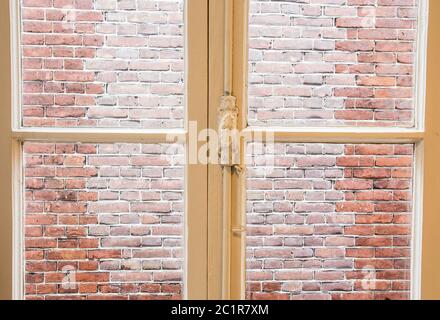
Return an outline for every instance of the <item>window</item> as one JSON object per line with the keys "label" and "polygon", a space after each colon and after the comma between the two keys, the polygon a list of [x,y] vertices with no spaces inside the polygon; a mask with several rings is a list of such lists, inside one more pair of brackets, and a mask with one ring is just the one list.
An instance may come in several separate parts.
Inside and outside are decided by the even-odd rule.
{"label": "window", "polygon": [[294,1],[250,1],[249,32],[249,91],[249,123],[254,126],[283,126],[287,127],[306,126],[368,126],[414,127],[418,104],[415,99],[414,83],[418,75],[416,54],[418,44],[419,1],[396,2],[385,1],[328,3],[319,1],[311,3],[298,3]]}
{"label": "window", "polygon": [[248,170],[247,232],[247,297],[254,299],[268,298],[291,299],[410,299],[412,273],[411,254],[412,250],[413,198],[414,145],[400,144],[301,144],[281,143],[274,146],[274,164],[269,166],[259,153],[252,156]]}
{"label": "window", "polygon": [[[246,175],[234,176],[232,183],[233,195],[230,223],[233,229],[229,247],[231,297],[253,299],[407,299],[420,297],[422,182],[423,145],[425,140],[424,107],[424,60],[427,3],[422,1],[400,3],[384,1],[342,3],[251,0],[242,4],[234,3],[234,28],[233,91],[237,98],[243,120],[240,125],[247,135],[242,147],[247,149]],[[236,199],[241,199],[241,206],[235,205]]]}
{"label": "window", "polygon": [[184,108],[184,1],[56,1],[52,4],[41,2],[21,1],[21,45],[23,86],[21,126],[26,127],[120,127],[152,129],[163,128],[183,128]]}
{"label": "window", "polygon": [[206,191],[200,181],[206,181],[206,165],[186,165],[187,152],[186,130],[189,121],[197,121],[201,131],[206,125],[205,112],[198,108],[207,98],[207,88],[204,82],[207,66],[207,3],[203,1],[162,0],[154,1],[35,1],[19,0],[10,2],[13,46],[14,82],[13,122],[4,127],[13,127],[14,169],[18,179],[14,181],[15,203],[14,226],[14,297],[30,299],[176,299],[204,297],[207,289],[206,222]]}
{"label": "window", "polygon": [[51,298],[73,299],[78,298],[98,299],[103,298],[148,298],[171,299],[182,298],[184,291],[183,271],[184,201],[183,193],[184,181],[184,155],[179,150],[163,144],[90,144],[68,143],[42,143],[26,142],[24,146],[25,206],[24,226],[25,230],[25,295],[26,299]]}
{"label": "window", "polygon": [[[390,127],[394,132],[409,133],[405,128],[421,129],[423,125],[417,114],[423,112],[424,102],[416,97],[418,86],[424,81],[423,62],[416,59],[418,51],[424,51],[423,16],[426,4],[417,0],[401,3],[380,0],[367,3],[345,2],[336,5],[324,2],[305,3],[250,0],[249,27],[249,125],[261,131],[282,131],[291,144],[281,140],[272,147],[251,155],[251,160],[248,164],[247,239],[247,297],[258,299],[409,299],[418,273],[413,239],[420,236],[417,227],[419,211],[413,208],[413,198],[421,196],[419,190],[413,188],[419,178],[413,176],[415,156],[421,142],[395,144],[384,136],[376,141],[371,127],[381,127],[384,134]],[[298,141],[295,135],[298,127],[316,134],[316,144],[311,140]],[[324,133],[336,127],[347,134],[337,143]],[[360,131],[366,134],[353,145],[350,135]]]}
{"label": "window", "polygon": [[395,1],[389,0],[356,1],[182,0],[11,0],[0,3],[0,28],[11,45],[0,48],[0,60],[12,70],[0,75],[2,89],[0,183],[2,261],[0,281],[1,298],[30,299],[413,299],[438,297],[438,248],[436,191],[440,188],[436,156],[439,146],[436,78],[438,74],[436,35],[440,5],[426,0]]}

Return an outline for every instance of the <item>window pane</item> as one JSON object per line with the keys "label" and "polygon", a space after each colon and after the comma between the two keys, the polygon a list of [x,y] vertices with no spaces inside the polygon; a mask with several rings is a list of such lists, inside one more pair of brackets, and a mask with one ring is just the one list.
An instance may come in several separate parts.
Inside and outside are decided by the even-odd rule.
{"label": "window pane", "polygon": [[183,12],[184,0],[143,0],[121,1],[114,0],[60,1],[22,1],[22,38],[23,92],[22,121],[24,126],[63,127],[119,127],[142,128],[170,128],[183,127],[184,108],[183,59]]}
{"label": "window pane", "polygon": [[250,19],[249,104],[249,121],[252,126],[388,126],[413,127],[414,123],[414,77],[418,0],[398,1],[375,0],[365,1],[303,1],[289,0],[283,1],[251,0]]}
{"label": "window pane", "polygon": [[410,299],[410,272],[412,207],[413,145],[276,144],[272,149],[256,150],[249,152],[247,218],[248,223],[247,254],[247,297],[253,299]]}
{"label": "window pane", "polygon": [[25,205],[25,295],[27,299],[182,299],[183,281],[183,155],[182,150],[174,145],[102,144],[25,143],[24,147],[26,200]]}

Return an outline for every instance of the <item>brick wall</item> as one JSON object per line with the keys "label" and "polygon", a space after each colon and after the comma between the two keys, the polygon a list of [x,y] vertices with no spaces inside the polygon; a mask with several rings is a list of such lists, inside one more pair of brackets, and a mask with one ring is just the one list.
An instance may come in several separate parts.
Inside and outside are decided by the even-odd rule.
{"label": "brick wall", "polygon": [[[248,213],[249,228],[247,293],[249,298],[409,298],[409,273],[413,145],[374,146],[277,144],[275,150],[276,168],[269,167],[260,154],[249,168]],[[87,299],[110,298],[182,298],[182,252],[183,212],[181,155],[162,145],[117,144],[105,145],[25,143],[26,209],[25,215],[26,295],[28,299],[78,298]],[[325,125],[412,126],[414,117],[413,85],[417,0],[297,0],[285,1],[251,0],[250,29],[250,77],[249,124],[254,125]],[[23,125],[42,127],[93,127],[170,128],[183,127],[184,102],[183,67],[183,0],[20,0],[22,5]]]}
{"label": "brick wall", "polygon": [[418,0],[295,0],[285,1],[251,0],[250,29],[250,85],[249,116],[251,125],[311,126],[318,125],[412,126],[414,118],[414,96],[413,83]]}
{"label": "brick wall", "polygon": [[23,126],[92,127],[168,128],[183,127],[183,67],[183,0],[21,0],[22,8],[23,102]]}
{"label": "brick wall", "polygon": [[26,196],[25,207],[25,293],[27,299],[171,299],[182,298],[183,230],[183,155],[167,145],[116,144],[112,145],[26,143],[24,147]]}
{"label": "brick wall", "polygon": [[[276,144],[273,151],[265,150],[266,156],[257,151],[249,156],[247,217],[248,221],[247,256],[247,297],[254,299],[408,299],[410,287],[410,250],[411,242],[413,145]],[[275,157],[274,166],[267,166],[269,157]]]}

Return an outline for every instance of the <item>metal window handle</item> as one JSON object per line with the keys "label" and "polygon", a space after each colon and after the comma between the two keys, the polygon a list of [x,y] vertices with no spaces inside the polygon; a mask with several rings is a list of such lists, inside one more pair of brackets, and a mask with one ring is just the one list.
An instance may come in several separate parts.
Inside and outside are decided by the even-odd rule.
{"label": "metal window handle", "polygon": [[240,135],[238,131],[238,116],[239,110],[236,104],[236,97],[229,95],[221,97],[221,102],[219,112],[219,127],[218,131],[219,137],[219,157],[220,165],[228,167],[234,167],[240,164]]}

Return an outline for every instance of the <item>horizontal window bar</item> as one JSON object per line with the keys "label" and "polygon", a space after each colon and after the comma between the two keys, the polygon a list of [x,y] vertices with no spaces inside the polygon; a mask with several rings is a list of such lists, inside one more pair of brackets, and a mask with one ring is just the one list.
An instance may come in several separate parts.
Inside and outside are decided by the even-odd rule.
{"label": "horizontal window bar", "polygon": [[248,127],[244,132],[244,137],[249,141],[270,141],[271,138],[275,142],[304,142],[355,143],[412,143],[424,140],[424,132],[411,129],[400,129],[390,128],[391,129],[364,128],[298,128]]}
{"label": "horizontal window bar", "polygon": [[18,140],[25,141],[45,141],[68,142],[103,143],[115,143],[119,142],[134,143],[161,143],[186,142],[187,131],[183,129],[136,130],[126,129],[118,129],[84,128],[73,129],[45,128],[39,129],[33,128],[16,130],[12,132],[12,137]]}

